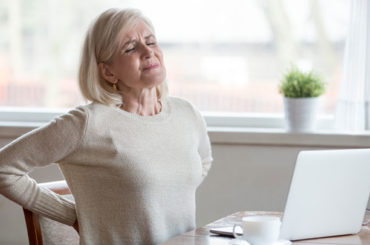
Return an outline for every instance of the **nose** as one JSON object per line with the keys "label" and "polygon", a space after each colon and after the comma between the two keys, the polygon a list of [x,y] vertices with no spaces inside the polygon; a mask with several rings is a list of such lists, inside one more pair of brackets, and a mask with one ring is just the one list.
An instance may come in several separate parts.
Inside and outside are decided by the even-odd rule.
{"label": "nose", "polygon": [[151,58],[153,56],[154,52],[151,47],[145,44],[144,46],[143,44],[143,52],[142,54],[143,58],[148,59],[146,58]]}

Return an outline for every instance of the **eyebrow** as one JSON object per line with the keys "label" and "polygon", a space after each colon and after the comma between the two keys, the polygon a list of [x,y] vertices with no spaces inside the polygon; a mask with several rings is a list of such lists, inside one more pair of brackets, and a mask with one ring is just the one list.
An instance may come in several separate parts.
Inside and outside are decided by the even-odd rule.
{"label": "eyebrow", "polygon": [[[135,43],[136,41],[136,39],[132,39],[127,41],[122,45],[122,49],[123,48],[129,44],[131,43]],[[153,37],[154,38],[156,37],[152,34],[150,34],[146,36],[145,35],[144,39],[147,40]]]}

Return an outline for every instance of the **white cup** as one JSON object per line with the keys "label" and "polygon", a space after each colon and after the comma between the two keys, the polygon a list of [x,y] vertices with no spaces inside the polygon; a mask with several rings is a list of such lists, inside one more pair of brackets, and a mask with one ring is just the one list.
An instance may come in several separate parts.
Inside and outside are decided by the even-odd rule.
{"label": "white cup", "polygon": [[[281,221],[279,217],[271,216],[250,216],[248,217],[244,217],[240,223],[234,225],[233,230],[233,234],[235,238],[240,238],[247,241],[253,245],[269,245],[274,243],[278,241],[280,230]],[[243,235],[237,235],[235,230],[238,226],[242,228],[243,232]]]}

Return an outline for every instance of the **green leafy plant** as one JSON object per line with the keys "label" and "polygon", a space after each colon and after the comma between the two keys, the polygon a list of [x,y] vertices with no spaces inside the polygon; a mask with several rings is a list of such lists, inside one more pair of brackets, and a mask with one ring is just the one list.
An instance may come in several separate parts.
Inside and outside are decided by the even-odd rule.
{"label": "green leafy plant", "polygon": [[299,70],[296,66],[292,66],[283,76],[283,78],[280,82],[279,88],[279,92],[285,97],[292,98],[298,98],[317,97],[323,94],[325,90],[325,84],[322,80],[321,76],[320,76],[312,71],[306,73]]}

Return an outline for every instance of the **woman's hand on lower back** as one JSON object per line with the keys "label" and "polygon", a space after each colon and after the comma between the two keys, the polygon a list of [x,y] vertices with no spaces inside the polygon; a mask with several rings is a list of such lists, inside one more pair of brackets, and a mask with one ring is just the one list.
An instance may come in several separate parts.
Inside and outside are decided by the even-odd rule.
{"label": "woman's hand on lower back", "polygon": [[73,228],[79,233],[78,219],[77,221],[77,218],[74,224],[73,223]]}

